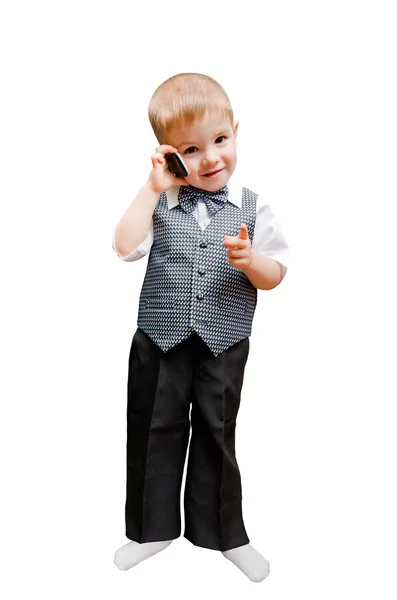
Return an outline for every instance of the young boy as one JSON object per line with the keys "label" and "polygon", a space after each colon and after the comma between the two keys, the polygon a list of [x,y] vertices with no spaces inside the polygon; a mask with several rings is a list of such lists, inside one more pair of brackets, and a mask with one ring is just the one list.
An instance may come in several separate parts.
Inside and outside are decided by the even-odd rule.
{"label": "young boy", "polygon": [[[229,100],[221,86],[211,78],[201,74],[185,73],[170,78],[158,87],[149,104],[149,119],[160,145],[152,157],[152,169],[147,180],[116,228],[113,246],[122,260],[134,261],[151,252],[140,298],[137,329],[131,345],[128,381],[126,537],[132,541],[115,552],[115,563],[121,569],[128,569],[165,548],[180,535],[180,492],[189,434],[192,428],[184,496],[185,524],[184,536],[195,545],[220,551],[253,581],[262,581],[269,572],[269,563],[249,543],[242,517],[240,475],[235,455],[235,428],[258,288],[268,290],[277,286],[285,275],[287,246],[270,208],[255,193],[239,184],[235,176],[237,127]],[[185,178],[176,178],[168,169],[165,154],[179,152],[190,172]]]}

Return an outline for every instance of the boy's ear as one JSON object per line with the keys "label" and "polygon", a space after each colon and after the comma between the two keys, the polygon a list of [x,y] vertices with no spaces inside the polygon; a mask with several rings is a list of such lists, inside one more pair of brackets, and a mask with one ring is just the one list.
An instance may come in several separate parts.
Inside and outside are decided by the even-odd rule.
{"label": "boy's ear", "polygon": [[239,123],[240,122],[236,121],[234,123],[234,133],[236,137],[237,135],[238,129]]}

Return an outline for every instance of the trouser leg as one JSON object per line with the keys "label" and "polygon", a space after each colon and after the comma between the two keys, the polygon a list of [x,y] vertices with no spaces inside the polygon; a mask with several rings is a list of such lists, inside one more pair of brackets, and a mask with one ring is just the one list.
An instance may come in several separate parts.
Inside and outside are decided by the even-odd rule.
{"label": "trouser leg", "polygon": [[165,353],[139,328],[135,334],[132,342],[129,362],[127,424],[127,493],[125,509],[126,527],[126,537],[139,543],[174,539],[180,535],[181,524],[180,513],[180,490],[190,430],[189,413],[190,405],[189,401],[192,376],[192,367],[185,349],[186,344],[182,343]]}
{"label": "trouser leg", "polygon": [[192,435],[190,444],[184,501],[185,511],[185,537],[196,545],[223,551],[244,545],[249,543],[242,516],[242,499],[240,474],[235,455],[235,429],[245,366],[249,350],[249,339],[242,340],[215,358],[205,344],[197,337],[197,341],[192,390],[192,411],[191,415]]}

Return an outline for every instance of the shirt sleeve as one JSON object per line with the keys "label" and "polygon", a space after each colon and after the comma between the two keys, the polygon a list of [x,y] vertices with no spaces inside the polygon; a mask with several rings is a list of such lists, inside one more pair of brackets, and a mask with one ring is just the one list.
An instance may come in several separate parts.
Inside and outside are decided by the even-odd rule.
{"label": "shirt sleeve", "polygon": [[252,248],[262,254],[277,261],[281,267],[282,280],[287,272],[288,264],[288,257],[289,251],[287,243],[284,237],[279,224],[270,206],[265,204],[261,201],[261,197],[257,198],[257,210],[256,223],[253,241]]}
{"label": "shirt sleeve", "polygon": [[117,252],[115,245],[115,230],[113,236],[113,243],[112,245],[113,249],[121,260],[128,262],[132,262],[140,259],[146,255],[150,252],[153,241],[153,225],[151,224],[150,228],[146,237],[140,245],[134,250],[129,254],[125,256],[120,256]]}

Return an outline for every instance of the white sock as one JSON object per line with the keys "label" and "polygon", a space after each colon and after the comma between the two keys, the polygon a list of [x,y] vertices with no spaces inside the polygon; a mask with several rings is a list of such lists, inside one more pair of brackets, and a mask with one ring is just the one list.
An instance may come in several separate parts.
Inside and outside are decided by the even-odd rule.
{"label": "white sock", "polygon": [[251,581],[258,582],[262,581],[269,574],[270,568],[269,562],[250,545],[248,544],[221,553],[239,568]]}
{"label": "white sock", "polygon": [[119,569],[123,570],[127,570],[153,555],[163,550],[171,544],[172,540],[168,541],[150,542],[140,544],[134,541],[128,543],[117,550],[114,557],[114,562]]}

